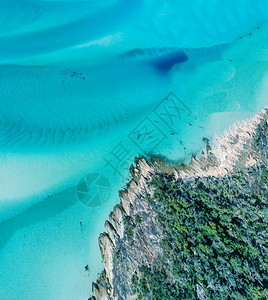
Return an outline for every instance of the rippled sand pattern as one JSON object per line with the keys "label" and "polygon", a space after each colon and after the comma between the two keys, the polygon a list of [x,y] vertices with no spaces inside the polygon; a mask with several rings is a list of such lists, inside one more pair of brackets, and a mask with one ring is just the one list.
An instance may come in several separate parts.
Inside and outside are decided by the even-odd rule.
{"label": "rippled sand pattern", "polygon": [[[0,276],[0,299],[57,299],[86,299],[90,292],[90,280],[95,278],[101,267],[97,241],[97,237],[112,206],[118,202],[117,191],[125,181],[107,171],[103,160],[120,141],[125,141],[134,128],[144,118],[152,115],[154,109],[169,92],[174,92],[192,114],[182,114],[174,132],[154,119],[151,120],[169,137],[154,151],[174,159],[186,159],[203,146],[202,138],[206,136],[210,138],[220,133],[236,120],[248,117],[267,105],[267,63],[268,1],[262,0],[134,0],[66,1],[0,0],[0,248]],[[75,184],[88,173],[99,174],[108,178],[113,189],[110,199],[99,207],[87,208],[77,201],[75,193]],[[132,148],[132,157],[150,150],[146,148],[142,150]],[[88,263],[92,272],[86,276],[83,269]],[[129,173],[125,168],[123,178]]]}

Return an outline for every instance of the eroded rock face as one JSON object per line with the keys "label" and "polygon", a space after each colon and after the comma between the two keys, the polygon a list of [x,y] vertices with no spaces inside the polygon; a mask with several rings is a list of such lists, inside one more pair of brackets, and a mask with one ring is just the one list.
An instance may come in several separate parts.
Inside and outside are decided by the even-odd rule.
{"label": "eroded rock face", "polygon": [[142,201],[141,199],[145,193],[152,193],[146,183],[150,180],[152,174],[156,171],[155,167],[142,158],[136,160],[136,167],[131,170],[133,178],[128,185],[127,189],[120,193],[121,205],[116,205],[105,224],[108,233],[102,233],[99,238],[99,243],[104,264],[106,276],[106,279],[93,284],[93,292],[97,300],[108,299],[136,299],[132,292],[131,285],[131,279],[134,273],[138,271],[140,263],[150,264],[157,256],[162,254],[162,250],[160,246],[161,234],[161,229],[157,227],[156,214],[147,201]]}
{"label": "eroded rock face", "polygon": [[[137,299],[137,296],[133,293],[131,281],[133,275],[139,275],[139,267],[141,264],[150,266],[157,257],[161,256],[163,251],[160,244],[163,235],[162,231],[157,222],[157,215],[145,198],[148,194],[153,196],[153,189],[148,184],[153,174],[164,172],[158,164],[149,163],[145,158],[138,158],[136,161],[136,166],[131,168],[131,172],[133,176],[126,190],[120,192],[121,201],[120,205],[116,205],[105,224],[108,233],[102,233],[99,238],[99,243],[104,264],[105,271],[98,280],[97,283],[93,283],[93,291],[94,295],[91,299],[103,300],[110,299]],[[268,125],[268,108],[264,108],[260,113],[250,120],[238,123],[234,127],[227,131],[212,144],[207,154],[194,159],[186,170],[181,170],[173,169],[173,174],[175,178],[181,177],[185,180],[198,176],[211,176],[220,177],[231,171],[237,166],[244,165],[247,167],[261,161],[267,163],[268,151],[267,147]]]}

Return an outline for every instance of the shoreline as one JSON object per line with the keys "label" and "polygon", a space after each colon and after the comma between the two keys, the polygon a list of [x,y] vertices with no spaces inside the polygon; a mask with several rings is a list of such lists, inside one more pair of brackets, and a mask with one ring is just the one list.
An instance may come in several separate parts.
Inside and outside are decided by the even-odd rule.
{"label": "shoreline", "polygon": [[[126,189],[120,192],[121,203],[116,205],[105,223],[106,232],[101,234],[99,238],[99,244],[104,265],[104,271],[100,276],[96,283],[93,283],[92,288],[94,296],[88,299],[95,299],[99,300],[110,299],[123,299],[116,295],[119,289],[118,276],[116,269],[118,265],[115,258],[118,252],[122,250],[122,244],[124,245],[126,253],[125,262],[130,265],[124,274],[119,275],[126,280],[130,280],[126,273],[133,273],[139,266],[139,261],[134,261],[130,258],[138,254],[135,253],[147,253],[143,258],[148,265],[158,256],[162,253],[161,247],[159,247],[163,232],[156,225],[156,214],[147,201],[140,201],[144,195],[153,196],[153,191],[148,185],[154,174],[170,173],[176,180],[180,179],[186,181],[196,178],[208,177],[219,179],[225,175],[233,172],[241,167],[248,168],[266,160],[266,156],[262,156],[254,150],[256,136],[261,132],[267,135],[268,131],[268,108],[266,107],[253,117],[245,121],[235,123],[212,142],[207,141],[206,150],[201,153],[198,157],[192,157],[191,163],[187,166],[172,166],[172,162],[167,168],[163,158],[159,157],[152,157],[150,162],[143,157],[136,158],[135,166],[131,166],[130,170],[132,178],[128,184]],[[131,222],[126,225],[126,219],[141,215],[148,219],[149,218],[154,221],[143,228],[144,236],[144,240],[139,240],[139,246],[135,245],[136,249],[130,246],[129,241],[133,235]],[[130,295],[129,290],[124,292],[128,294],[128,299],[137,299]],[[126,267],[120,264],[121,271]]]}

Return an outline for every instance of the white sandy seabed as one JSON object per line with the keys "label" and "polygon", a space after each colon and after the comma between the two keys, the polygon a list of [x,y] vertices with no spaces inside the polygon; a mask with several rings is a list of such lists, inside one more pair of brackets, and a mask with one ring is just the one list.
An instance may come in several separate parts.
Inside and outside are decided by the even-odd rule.
{"label": "white sandy seabed", "polygon": [[[202,137],[214,138],[235,121],[245,119],[267,106],[268,84],[267,66],[268,32],[267,15],[268,5],[265,1],[221,1],[189,1],[143,1],[98,1],[64,2],[64,9],[61,1],[0,1],[0,64],[0,271],[0,299],[56,299],[73,300],[86,299],[91,291],[91,282],[102,268],[97,238],[110,211],[119,200],[118,191],[126,182],[128,174],[127,168],[135,155],[152,149],[152,144],[148,144],[141,149],[131,142],[129,134],[146,118],[158,127],[158,138],[165,137],[153,150],[172,159],[184,160],[203,146]],[[98,173],[107,177],[112,188],[110,196],[105,203],[96,207],[86,206],[77,200],[75,187],[80,178],[88,173]],[[183,110],[171,128],[154,114],[154,109],[171,90],[180,98]],[[104,158],[111,158],[111,152],[121,142],[131,150],[130,160],[123,163],[120,169],[123,176],[113,175],[112,169],[105,166]],[[163,66],[158,56],[167,56],[175,52],[181,54],[170,57]],[[174,65],[171,70],[167,66],[171,60]],[[90,273],[83,270],[87,264],[90,269]],[[189,58],[185,61],[180,58],[185,55]]]}

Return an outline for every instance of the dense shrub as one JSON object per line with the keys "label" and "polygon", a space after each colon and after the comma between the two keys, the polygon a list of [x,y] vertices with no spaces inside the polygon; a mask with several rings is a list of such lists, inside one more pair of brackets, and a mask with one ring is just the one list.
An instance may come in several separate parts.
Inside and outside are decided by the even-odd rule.
{"label": "dense shrub", "polygon": [[154,196],[149,201],[158,215],[159,226],[163,229],[164,237],[162,241],[162,246],[164,255],[149,266],[144,265],[140,267],[139,277],[132,278],[133,291],[138,294],[139,299],[231,299],[268,299],[267,287],[267,261],[265,244],[267,240],[267,216],[264,211],[267,199],[268,169],[263,164],[244,170],[237,171],[222,178],[197,178],[186,182],[182,180],[175,181],[171,176],[161,174],[155,175],[150,183],[154,190]]}

